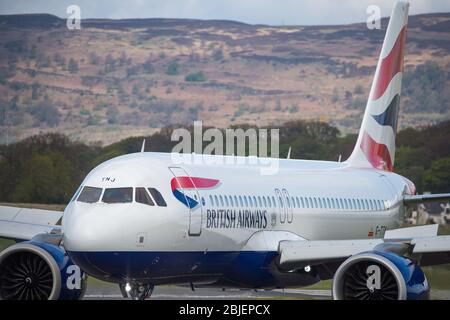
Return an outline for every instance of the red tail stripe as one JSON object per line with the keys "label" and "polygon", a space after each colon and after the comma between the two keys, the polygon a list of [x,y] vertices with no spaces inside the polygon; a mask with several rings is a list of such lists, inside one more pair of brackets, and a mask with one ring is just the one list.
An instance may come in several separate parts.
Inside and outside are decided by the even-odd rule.
{"label": "red tail stripe", "polygon": [[361,148],[365,155],[367,159],[372,165],[375,168],[382,170],[388,171],[392,171],[393,167],[390,154],[387,145],[377,143],[366,131],[364,134],[361,143]]}
{"label": "red tail stripe", "polygon": [[376,85],[374,93],[372,99],[375,100],[379,99],[384,93],[392,79],[396,74],[402,71],[404,52],[404,47],[406,36],[406,26],[404,26],[400,32],[394,45],[389,54],[382,61],[378,76]]}
{"label": "red tail stripe", "polygon": [[215,186],[220,181],[216,179],[211,179],[195,177],[181,176],[180,177],[174,178],[171,181],[171,186],[172,190],[174,190],[178,188],[209,188]]}

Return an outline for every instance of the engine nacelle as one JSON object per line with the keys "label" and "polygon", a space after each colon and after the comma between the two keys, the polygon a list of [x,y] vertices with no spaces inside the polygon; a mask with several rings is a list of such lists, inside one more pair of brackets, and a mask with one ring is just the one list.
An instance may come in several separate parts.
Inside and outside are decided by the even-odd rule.
{"label": "engine nacelle", "polygon": [[352,256],[342,263],[336,272],[333,279],[333,298],[340,300],[418,300],[429,298],[429,288],[427,280],[421,268],[414,262],[406,258],[393,253],[387,252],[371,251]]}
{"label": "engine nacelle", "polygon": [[84,294],[86,287],[86,275],[82,272],[78,266],[74,265],[62,247],[52,243],[40,242],[31,240],[26,242],[18,243],[9,247],[0,253],[0,300],[72,300],[81,299]]}

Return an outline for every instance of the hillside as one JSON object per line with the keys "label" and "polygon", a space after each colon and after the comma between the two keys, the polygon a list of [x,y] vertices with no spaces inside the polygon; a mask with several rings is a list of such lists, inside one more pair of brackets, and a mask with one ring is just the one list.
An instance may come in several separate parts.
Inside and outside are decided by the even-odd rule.
{"label": "hillside", "polygon": [[[83,20],[79,31],[68,30],[63,19],[49,14],[0,16],[0,143],[8,143],[44,131],[62,132],[73,139],[107,144],[132,135],[148,135],[169,124],[189,124],[197,118],[209,125],[223,127],[240,124],[276,125],[299,119],[328,121],[345,133],[354,133],[358,128],[388,20],[382,19],[382,30],[368,30],[365,24],[334,26],[280,26],[250,25],[232,21],[169,19]],[[405,64],[405,82],[400,127],[424,125],[450,119],[450,13],[410,16]]]}
{"label": "hillside", "polygon": [[[0,202],[62,204],[67,203],[90,170],[101,163],[114,157],[140,151],[144,137],[146,141],[145,151],[170,152],[177,142],[171,141],[172,128],[167,127],[152,135],[128,138],[104,147],[73,141],[63,134],[49,133],[32,136],[12,144],[0,146]],[[397,138],[397,147],[394,171],[412,180],[420,193],[427,191],[435,193],[444,193],[450,191],[450,121],[446,121],[419,129],[410,128],[399,131]],[[357,136],[352,134],[342,137],[338,129],[323,122],[292,121],[280,125],[280,158],[286,158],[289,148],[292,147],[291,159],[336,160],[341,156],[346,160],[354,148]],[[185,127],[190,131],[193,137],[193,127]],[[253,127],[243,124],[242,128]],[[203,147],[210,143],[204,142]]]}

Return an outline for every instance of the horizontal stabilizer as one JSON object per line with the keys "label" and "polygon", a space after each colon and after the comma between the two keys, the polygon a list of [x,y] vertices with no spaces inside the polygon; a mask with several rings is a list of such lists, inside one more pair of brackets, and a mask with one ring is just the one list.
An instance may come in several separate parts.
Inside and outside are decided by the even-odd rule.
{"label": "horizontal stabilizer", "polygon": [[450,202],[450,193],[447,193],[443,194],[433,194],[413,195],[405,195],[403,199],[403,201],[405,205],[409,205],[421,203],[434,202]]}

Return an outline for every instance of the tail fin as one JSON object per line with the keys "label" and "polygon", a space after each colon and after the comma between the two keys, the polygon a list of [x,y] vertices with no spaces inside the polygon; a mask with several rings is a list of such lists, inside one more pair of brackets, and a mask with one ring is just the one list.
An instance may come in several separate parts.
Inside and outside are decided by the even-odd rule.
{"label": "tail fin", "polygon": [[395,152],[395,139],[397,127],[403,66],[404,49],[406,37],[406,28],[408,17],[409,2],[405,1],[397,1],[394,6],[386,33],[371,89],[358,139],[355,148],[347,161],[351,166],[358,167],[375,168],[388,171],[393,171]]}

